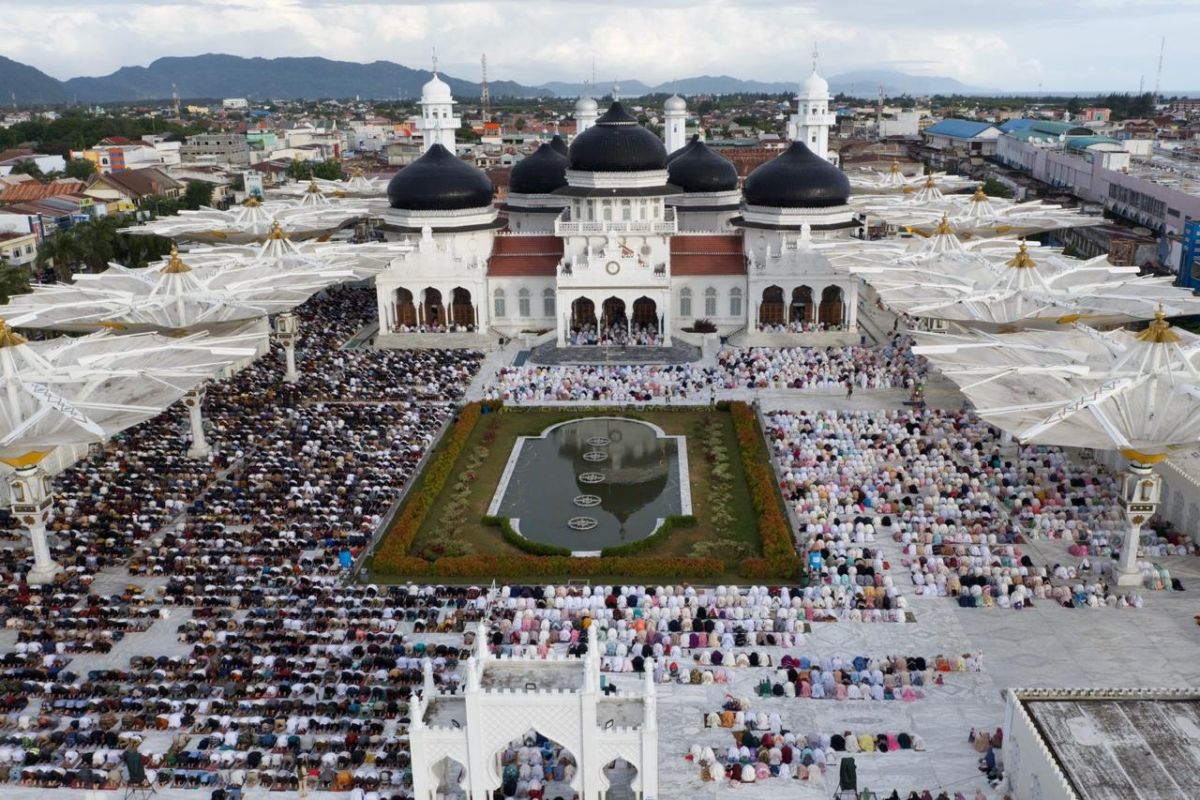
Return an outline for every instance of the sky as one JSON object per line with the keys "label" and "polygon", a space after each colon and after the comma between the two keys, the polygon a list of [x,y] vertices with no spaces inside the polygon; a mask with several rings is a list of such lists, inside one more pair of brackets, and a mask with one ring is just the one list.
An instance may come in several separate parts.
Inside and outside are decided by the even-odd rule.
{"label": "sky", "polygon": [[247,56],[317,56],[363,62],[386,60],[428,69],[434,48],[443,72],[477,82],[481,52],[488,55],[489,77],[534,85],[552,80],[581,81],[591,77],[593,59],[598,83],[635,78],[651,84],[704,74],[773,81],[799,80],[810,71],[813,45],[819,48],[820,71],[827,76],[855,69],[883,69],[956,78],[970,85],[1005,90],[1137,91],[1141,80],[1147,92],[1155,87],[1160,44],[1166,36],[1161,90],[1200,90],[1200,0],[903,0],[872,0],[805,2],[743,0],[497,0],[458,2],[391,0],[0,0],[6,32],[0,53],[59,78],[107,74],[124,65],[146,65],[158,57],[216,52]]}

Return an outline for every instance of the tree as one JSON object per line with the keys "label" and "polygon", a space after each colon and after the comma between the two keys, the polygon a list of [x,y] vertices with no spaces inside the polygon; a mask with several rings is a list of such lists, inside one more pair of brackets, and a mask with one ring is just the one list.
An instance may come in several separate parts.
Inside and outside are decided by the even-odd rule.
{"label": "tree", "polygon": [[983,193],[990,197],[1007,198],[1012,198],[1012,191],[1006,186],[994,177],[988,177],[983,185]]}
{"label": "tree", "polygon": [[79,243],[71,231],[62,231],[53,236],[43,240],[38,247],[35,263],[39,270],[51,264],[57,278],[61,281],[68,280],[74,272],[73,268],[81,258],[82,252]]}
{"label": "tree", "polygon": [[15,295],[26,293],[30,291],[30,278],[29,273],[25,268],[6,263],[0,263],[0,303],[7,303]]}
{"label": "tree", "polygon": [[94,162],[86,159],[72,159],[67,162],[63,172],[66,177],[84,181],[96,172],[96,166]]}
{"label": "tree", "polygon": [[212,187],[208,184],[204,182],[196,180],[188,180],[183,199],[183,206],[187,209],[192,210],[196,210],[203,206],[207,206],[211,205],[213,192]]}
{"label": "tree", "polygon": [[21,174],[28,175],[39,181],[44,181],[46,176],[33,159],[23,159],[14,164],[11,169],[11,174]]}
{"label": "tree", "polygon": [[514,128],[517,132],[521,132],[525,130],[527,123],[524,117],[517,116],[514,120],[513,124]]}

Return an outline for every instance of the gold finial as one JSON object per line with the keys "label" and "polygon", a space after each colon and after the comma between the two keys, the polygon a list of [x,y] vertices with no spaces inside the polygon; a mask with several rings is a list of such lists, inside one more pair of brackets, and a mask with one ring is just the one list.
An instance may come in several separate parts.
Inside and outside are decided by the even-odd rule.
{"label": "gold finial", "polygon": [[251,195],[244,201],[243,205],[247,207],[258,207],[260,204],[260,202],[256,195]]}
{"label": "gold finial", "polygon": [[894,160],[891,163],[890,174],[895,175],[900,174],[901,171],[899,166],[898,161]]}
{"label": "gold finial", "polygon": [[1136,336],[1139,341],[1155,344],[1163,344],[1179,342],[1180,338],[1167,321],[1164,308],[1160,303],[1156,311],[1154,320],[1150,322],[1148,327]]}
{"label": "gold finial", "polygon": [[940,236],[945,235],[953,235],[953,229],[949,221],[946,213],[944,213],[936,229],[935,233]]}
{"label": "gold finial", "polygon": [[310,179],[310,183],[307,189],[307,193],[314,193],[319,194],[321,191],[320,187],[316,183],[315,178]]}
{"label": "gold finial", "polygon": [[352,171],[351,176],[353,178],[362,178],[366,175],[363,169],[359,167],[355,167]]}
{"label": "gold finial", "polygon": [[972,200],[974,202],[980,202],[987,201],[987,196],[984,191],[983,184],[979,182],[976,187]]}
{"label": "gold finial", "polygon": [[14,331],[9,326],[6,321],[0,318],[0,348],[15,346],[27,343],[27,339]]}
{"label": "gold finial", "polygon": [[932,174],[928,174],[924,184],[924,188],[928,189],[932,189],[936,187],[934,178]]}
{"label": "gold finial", "polygon": [[278,220],[273,220],[271,230],[267,238],[270,240],[284,240],[288,239],[288,235],[281,226]]}
{"label": "gold finial", "polygon": [[180,257],[177,248],[173,246],[169,256],[167,265],[162,270],[163,274],[183,274],[191,271],[191,269]]}
{"label": "gold finial", "polygon": [[1007,266],[1017,268],[1032,268],[1037,266],[1036,262],[1033,260],[1028,251],[1026,242],[1023,238],[1020,242],[1017,254],[1007,262]]}

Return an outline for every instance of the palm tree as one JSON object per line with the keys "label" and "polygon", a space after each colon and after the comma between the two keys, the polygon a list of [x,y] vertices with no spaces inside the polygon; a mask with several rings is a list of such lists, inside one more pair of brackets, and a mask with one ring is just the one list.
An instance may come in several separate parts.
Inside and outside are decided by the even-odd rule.
{"label": "palm tree", "polygon": [[12,296],[30,291],[30,279],[28,270],[19,266],[3,263],[0,267],[0,303],[7,303]]}
{"label": "palm tree", "polygon": [[63,231],[39,243],[35,264],[40,270],[50,263],[53,267],[56,277],[61,281],[69,280],[73,272],[72,267],[82,258],[82,250],[78,241],[72,231]]}

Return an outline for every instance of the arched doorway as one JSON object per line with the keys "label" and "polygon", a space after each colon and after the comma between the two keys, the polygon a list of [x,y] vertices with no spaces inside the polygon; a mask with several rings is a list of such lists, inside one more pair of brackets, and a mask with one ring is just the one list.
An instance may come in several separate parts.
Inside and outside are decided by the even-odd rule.
{"label": "arched doorway", "polygon": [[633,784],[637,777],[638,771],[634,765],[622,758],[616,758],[603,767],[603,775],[608,784],[608,788],[605,794],[605,800],[636,800],[637,794],[633,788]]}
{"label": "arched doorway", "polygon": [[445,311],[441,292],[437,289],[429,287],[424,290],[424,302],[423,306],[424,324],[429,329],[445,324]]}
{"label": "arched doorway", "polygon": [[659,322],[656,302],[650,298],[643,296],[634,301],[632,307],[632,315],[634,344],[653,346],[658,344]]}
{"label": "arched doorway", "polygon": [[501,781],[500,788],[492,794],[495,800],[516,797],[528,797],[536,793],[548,800],[563,798],[569,800],[577,794],[570,784],[579,768],[575,756],[559,744],[531,728],[526,734],[510,743],[497,754],[497,766]]}
{"label": "arched doorway", "polygon": [[799,324],[809,323],[813,321],[813,293],[811,287],[804,285],[793,289],[788,323]]}
{"label": "arched doorway", "polygon": [[761,325],[779,325],[784,323],[784,298],[783,289],[775,284],[763,290],[759,313],[759,321]]}
{"label": "arched doorway", "polygon": [[843,304],[843,292],[840,286],[830,286],[823,289],[819,311],[819,321],[824,328],[830,329],[838,327],[842,324]]}
{"label": "arched doorway", "polygon": [[413,330],[417,325],[417,313],[412,292],[405,288],[397,288],[395,295],[395,309],[397,326]]}
{"label": "arched doorway", "polygon": [[432,778],[431,782],[435,787],[433,795],[426,800],[465,800],[467,796],[465,785],[466,769],[461,763],[447,756],[436,762],[430,768]]}
{"label": "arched doorway", "polygon": [[610,297],[603,302],[602,309],[601,325],[603,332],[612,335],[619,331],[622,335],[626,330],[628,323],[625,301],[615,297]]}
{"label": "arched doorway", "polygon": [[597,323],[595,306],[590,298],[583,297],[571,302],[571,344],[595,344]]}
{"label": "arched doorway", "polygon": [[471,292],[461,287],[455,287],[452,292],[450,315],[450,321],[460,327],[464,327],[471,331],[475,329],[475,312]]}

